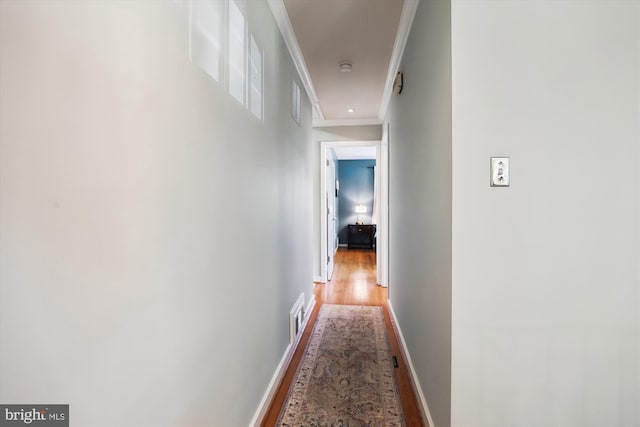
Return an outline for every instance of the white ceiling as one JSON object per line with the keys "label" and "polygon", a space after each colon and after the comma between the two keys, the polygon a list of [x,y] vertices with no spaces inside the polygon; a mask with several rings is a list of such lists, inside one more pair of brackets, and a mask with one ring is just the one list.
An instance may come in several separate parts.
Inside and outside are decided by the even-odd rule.
{"label": "white ceiling", "polygon": [[[302,78],[302,82],[314,106],[314,126],[326,126],[381,123],[391,94],[392,84],[416,8],[418,0],[268,0],[273,13]],[[340,73],[339,64],[344,62],[352,63],[352,72]],[[347,112],[352,107],[355,112]]]}

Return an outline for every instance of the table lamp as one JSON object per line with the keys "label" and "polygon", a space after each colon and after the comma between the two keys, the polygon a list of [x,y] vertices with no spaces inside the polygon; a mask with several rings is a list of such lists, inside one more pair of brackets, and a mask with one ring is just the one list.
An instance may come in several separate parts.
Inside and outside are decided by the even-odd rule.
{"label": "table lamp", "polygon": [[365,205],[362,205],[360,204],[355,206],[355,212],[357,215],[357,219],[356,224],[362,224],[362,221],[360,221],[360,214],[362,214],[366,213],[367,210]]}

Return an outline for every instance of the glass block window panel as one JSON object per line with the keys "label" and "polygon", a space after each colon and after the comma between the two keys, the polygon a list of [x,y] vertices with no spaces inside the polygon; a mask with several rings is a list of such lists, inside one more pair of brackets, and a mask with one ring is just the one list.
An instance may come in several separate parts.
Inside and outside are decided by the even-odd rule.
{"label": "glass block window panel", "polygon": [[220,0],[190,0],[190,22],[189,57],[191,61],[204,71],[216,81],[220,81],[221,65],[221,46],[223,22],[224,2]]}
{"label": "glass block window panel", "polygon": [[262,120],[263,116],[263,55],[256,42],[253,36],[251,36],[249,59],[249,103],[250,111],[258,118]]}
{"label": "glass block window panel", "polygon": [[246,25],[245,18],[240,8],[240,5],[234,0],[229,1],[229,69],[229,93],[245,106],[246,68]]}

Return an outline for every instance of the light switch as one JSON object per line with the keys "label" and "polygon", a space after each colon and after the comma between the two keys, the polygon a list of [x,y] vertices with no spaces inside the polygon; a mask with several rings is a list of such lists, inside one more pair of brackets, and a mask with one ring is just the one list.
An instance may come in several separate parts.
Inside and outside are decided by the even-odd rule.
{"label": "light switch", "polygon": [[508,157],[491,157],[491,178],[490,185],[493,187],[508,187],[510,184],[509,172],[510,172],[509,162],[510,158]]}

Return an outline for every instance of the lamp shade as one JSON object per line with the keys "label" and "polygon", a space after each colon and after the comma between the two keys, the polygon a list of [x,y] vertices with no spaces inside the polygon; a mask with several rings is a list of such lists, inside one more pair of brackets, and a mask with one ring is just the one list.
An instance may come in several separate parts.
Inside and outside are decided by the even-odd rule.
{"label": "lamp shade", "polygon": [[366,206],[362,205],[356,205],[355,209],[355,213],[359,214],[366,213],[367,209],[366,210]]}

